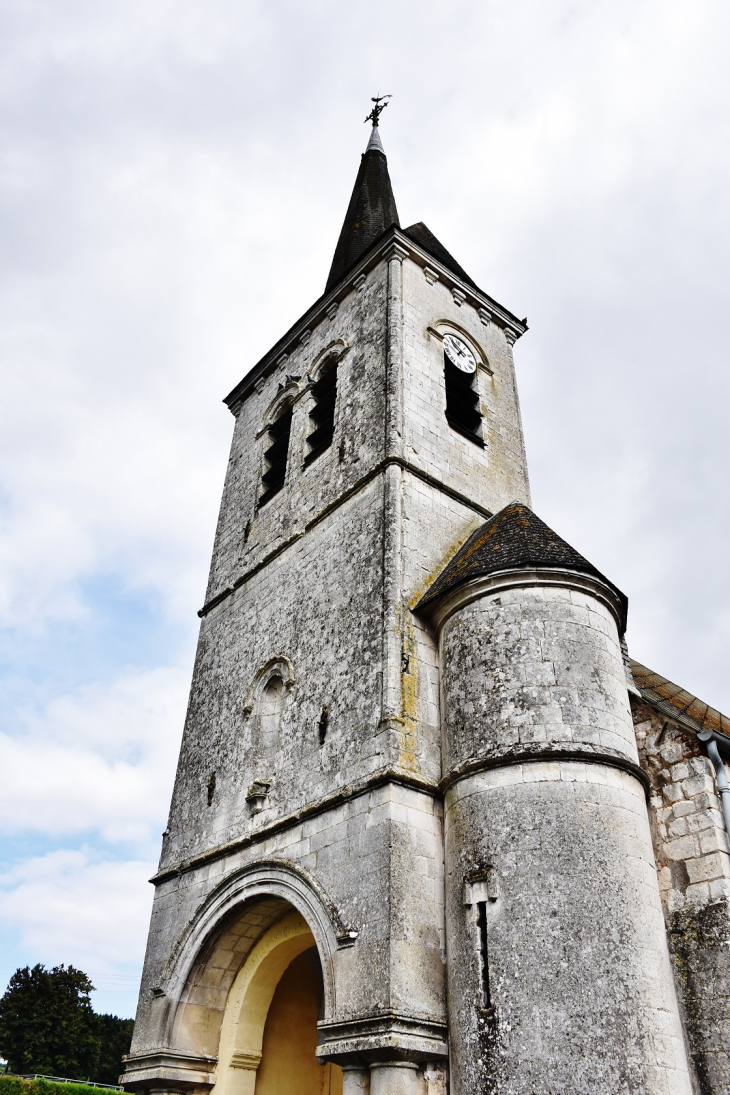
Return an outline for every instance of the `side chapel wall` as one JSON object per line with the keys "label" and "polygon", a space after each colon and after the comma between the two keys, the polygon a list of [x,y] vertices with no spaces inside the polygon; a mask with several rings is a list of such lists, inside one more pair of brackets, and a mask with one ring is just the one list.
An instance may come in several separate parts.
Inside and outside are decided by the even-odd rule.
{"label": "side chapel wall", "polygon": [[725,1095],[730,1089],[730,945],[730,853],[713,771],[692,730],[664,715],[636,696],[630,697],[640,761],[651,782],[650,819],[663,908],[689,1049],[695,1068],[700,1095]]}

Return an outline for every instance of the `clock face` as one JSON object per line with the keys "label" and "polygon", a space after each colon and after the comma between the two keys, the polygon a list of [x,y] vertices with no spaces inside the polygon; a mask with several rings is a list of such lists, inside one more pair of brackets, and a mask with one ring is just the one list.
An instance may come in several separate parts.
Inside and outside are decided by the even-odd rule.
{"label": "clock face", "polygon": [[453,334],[446,334],[443,339],[444,352],[449,361],[457,368],[465,373],[474,373],[476,370],[476,360],[473,352],[465,342]]}

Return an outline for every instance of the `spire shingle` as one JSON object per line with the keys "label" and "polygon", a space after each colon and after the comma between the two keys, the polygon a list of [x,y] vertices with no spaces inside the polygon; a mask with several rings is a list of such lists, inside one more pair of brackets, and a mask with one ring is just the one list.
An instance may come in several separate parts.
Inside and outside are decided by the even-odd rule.
{"label": "spire shingle", "polygon": [[392,226],[400,227],[385,155],[377,127],[374,125],[366,151],[363,155],[353,191],[335,252],[325,290],[329,291],[357,262],[379,236]]}

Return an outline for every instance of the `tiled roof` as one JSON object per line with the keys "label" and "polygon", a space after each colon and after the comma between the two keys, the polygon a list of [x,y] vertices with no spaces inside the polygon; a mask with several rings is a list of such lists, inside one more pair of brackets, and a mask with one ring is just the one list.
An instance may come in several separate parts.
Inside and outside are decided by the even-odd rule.
{"label": "tiled roof", "polygon": [[630,658],[629,662],[634,682],[642,695],[647,702],[671,717],[675,717],[682,721],[686,721],[698,731],[710,729],[730,736],[730,719],[681,687]]}
{"label": "tiled roof", "polygon": [[472,534],[431,586],[419,603],[419,608],[424,607],[449,590],[474,578],[505,570],[524,567],[546,567],[579,571],[598,577],[612,589],[620,600],[625,615],[628,602],[624,594],[587,560],[551,529],[523,503],[515,502],[505,507]]}

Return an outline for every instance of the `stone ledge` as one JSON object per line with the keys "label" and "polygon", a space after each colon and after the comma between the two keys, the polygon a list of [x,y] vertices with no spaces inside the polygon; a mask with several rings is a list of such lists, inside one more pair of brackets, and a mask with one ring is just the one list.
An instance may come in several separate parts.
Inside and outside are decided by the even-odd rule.
{"label": "stone ledge", "polygon": [[426,779],[406,772],[388,768],[379,771],[328,796],[280,818],[240,838],[207,850],[175,865],[160,869],[149,881],[156,885],[235,853],[253,845],[263,843],[267,838],[293,827],[308,819],[328,812],[340,805],[362,796],[377,788],[391,784],[401,785],[422,793],[438,798],[439,794],[437,787]]}
{"label": "stone ledge", "polygon": [[616,768],[633,776],[643,787],[647,798],[650,792],[650,779],[640,766],[623,755],[602,750],[593,749],[587,744],[576,743],[574,748],[546,748],[542,744],[532,749],[520,746],[509,752],[503,752],[498,756],[465,762],[439,782],[439,791],[443,794],[459,782],[473,775],[499,768],[529,763],[551,762],[558,763],[562,761],[587,763]]}
{"label": "stone ledge", "polygon": [[302,529],[283,541],[226,587],[210,598],[196,614],[202,619],[256,575],[332,513],[353,497],[391,465],[399,466],[430,486],[475,512],[489,519],[494,515],[489,511],[457,490],[407,460],[398,456],[391,456],[381,461],[351,486],[325,506],[321,512],[307,522]]}
{"label": "stone ledge", "polygon": [[216,1057],[193,1056],[164,1050],[123,1058],[124,1072],[120,1080],[126,1090],[134,1091],[138,1089],[168,1087],[176,1089],[211,1088],[215,1082],[215,1068],[217,1061]]}
{"label": "stone ledge", "polygon": [[420,1061],[448,1056],[447,1023],[438,1021],[388,1012],[377,1015],[341,1021],[319,1021],[318,1026],[320,1042],[315,1051],[319,1060],[334,1060],[340,1063],[352,1063],[359,1060],[371,1061],[381,1058],[385,1052],[390,1059]]}
{"label": "stone ledge", "polygon": [[452,615],[475,601],[494,595],[506,590],[534,587],[561,587],[586,594],[605,606],[614,617],[620,637],[625,630],[626,622],[625,610],[613,588],[607,582],[589,573],[568,568],[526,565],[510,567],[468,580],[447,591],[418,610],[431,621],[439,633]]}

